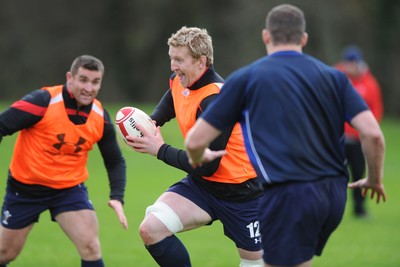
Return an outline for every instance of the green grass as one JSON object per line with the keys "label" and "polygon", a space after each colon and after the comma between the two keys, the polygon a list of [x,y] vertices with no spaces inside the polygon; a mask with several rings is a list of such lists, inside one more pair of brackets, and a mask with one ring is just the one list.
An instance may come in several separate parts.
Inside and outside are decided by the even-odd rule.
{"label": "green grass", "polygon": [[[121,147],[128,164],[128,180],[125,202],[125,210],[129,223],[129,230],[123,230],[112,210],[107,205],[109,189],[106,173],[97,147],[91,153],[88,166],[90,175],[87,184],[90,196],[97,211],[100,224],[100,235],[104,260],[107,266],[117,267],[128,266],[148,267],[156,265],[143,246],[138,233],[138,227],[143,217],[146,208],[171,184],[184,176],[183,172],[168,166],[148,155],[136,153],[121,142]],[[400,120],[385,119],[382,126],[386,138],[387,150],[385,165],[385,186],[388,196],[387,203],[376,205],[373,201],[368,201],[370,216],[367,220],[359,220],[352,216],[349,202],[343,222],[330,239],[321,258],[316,256],[313,267],[336,267],[341,266],[362,267],[371,266],[387,267],[400,266],[400,256],[398,252],[400,246],[400,181],[398,177],[400,170]],[[35,225],[21,254],[10,266],[16,267],[39,266],[66,267],[79,266],[80,259],[74,247],[56,223],[51,222],[47,212],[41,215],[40,222]],[[191,255],[193,266],[222,267],[239,266],[239,259],[235,247],[223,234],[221,223],[217,222],[210,226],[179,234],[178,235],[187,247]],[[4,138],[0,146],[0,170],[3,175],[0,184],[1,192],[0,197],[3,198],[7,171],[16,135]],[[162,131],[165,141],[181,148],[183,144],[176,122],[172,122],[163,127]],[[117,108],[124,106],[124,104],[109,106],[110,115],[115,116]],[[141,104],[132,104],[149,112],[153,106]],[[3,103],[1,110],[5,107]]]}

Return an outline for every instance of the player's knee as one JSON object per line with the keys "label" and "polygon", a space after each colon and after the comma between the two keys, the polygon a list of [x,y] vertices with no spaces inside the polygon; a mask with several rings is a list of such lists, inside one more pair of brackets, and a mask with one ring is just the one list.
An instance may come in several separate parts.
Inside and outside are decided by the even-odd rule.
{"label": "player's knee", "polygon": [[1,265],[5,265],[12,261],[16,259],[19,254],[19,251],[10,249],[8,248],[3,248],[1,249],[0,250],[0,263]]}
{"label": "player's knee", "polygon": [[[162,202],[157,202],[146,209],[146,215],[151,214],[155,216],[172,234],[174,234],[182,230],[183,226],[181,221],[179,217],[172,208],[171,208],[166,204]],[[140,226],[139,232],[143,240],[152,239],[152,236],[157,234],[158,228],[154,226],[151,220],[147,220],[145,219]]]}
{"label": "player's knee", "polygon": [[262,267],[264,266],[264,262],[263,259],[253,260],[251,260],[241,259],[240,265],[238,266],[243,267]]}
{"label": "player's knee", "polygon": [[139,234],[145,245],[148,245],[153,244],[157,241],[156,239],[157,231],[150,222],[146,219],[140,224],[139,229]]}
{"label": "player's knee", "polygon": [[95,239],[94,239],[85,243],[81,248],[78,248],[82,259],[89,261],[92,261],[97,260],[101,258],[101,249],[100,242],[98,238],[97,238]]}

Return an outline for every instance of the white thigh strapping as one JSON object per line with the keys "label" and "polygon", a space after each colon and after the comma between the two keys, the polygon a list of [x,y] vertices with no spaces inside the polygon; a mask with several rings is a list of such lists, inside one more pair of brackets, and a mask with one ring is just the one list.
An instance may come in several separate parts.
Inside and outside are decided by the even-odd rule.
{"label": "white thigh strapping", "polygon": [[146,208],[146,215],[150,213],[157,217],[167,228],[168,230],[174,234],[182,230],[183,226],[180,219],[173,209],[169,207],[166,203],[160,202],[156,202],[156,203]]}

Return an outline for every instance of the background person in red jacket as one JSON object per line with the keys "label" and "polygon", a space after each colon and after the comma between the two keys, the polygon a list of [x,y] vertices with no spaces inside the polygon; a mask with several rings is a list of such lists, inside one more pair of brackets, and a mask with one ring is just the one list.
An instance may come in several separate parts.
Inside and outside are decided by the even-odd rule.
{"label": "background person in red jacket", "polygon": [[[342,53],[342,60],[335,66],[340,70],[344,72],[349,78],[354,87],[363,98],[376,118],[379,123],[381,121],[383,114],[383,105],[380,86],[377,80],[371,72],[366,62],[364,61],[362,53],[359,47],[352,45],[345,48]],[[348,163],[353,181],[356,181],[362,178],[365,174],[365,160],[362,151],[358,132],[347,123],[345,126],[346,146],[345,146]],[[364,217],[367,215],[365,206],[364,199],[359,188],[353,190],[354,210],[354,214],[359,217]]]}

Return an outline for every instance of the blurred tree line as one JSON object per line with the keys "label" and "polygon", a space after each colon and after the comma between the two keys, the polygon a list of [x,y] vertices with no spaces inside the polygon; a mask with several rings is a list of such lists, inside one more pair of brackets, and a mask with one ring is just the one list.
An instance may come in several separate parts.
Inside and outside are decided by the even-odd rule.
{"label": "blurred tree line", "polygon": [[309,37],[309,42],[304,51],[332,65],[338,61],[343,47],[352,44],[358,45],[363,51],[366,60],[382,86],[386,115],[400,116],[400,74],[400,50],[397,46],[400,42],[400,0],[294,0],[290,1],[264,0],[204,0],[200,1],[188,0],[67,0],[0,0],[0,58],[2,65],[0,73],[0,100],[13,101],[34,89],[47,85],[59,84],[65,82],[65,74],[75,57],[82,54],[90,54],[102,59],[106,68],[106,74],[99,98],[104,101],[145,102],[157,102],[168,87],[168,79],[171,74],[168,53],[167,39],[182,26],[195,26],[207,29],[213,38],[215,63],[216,70],[225,77],[235,69],[250,62],[266,53],[260,37],[266,14],[270,8],[278,4],[289,3],[297,5],[305,12]]}

